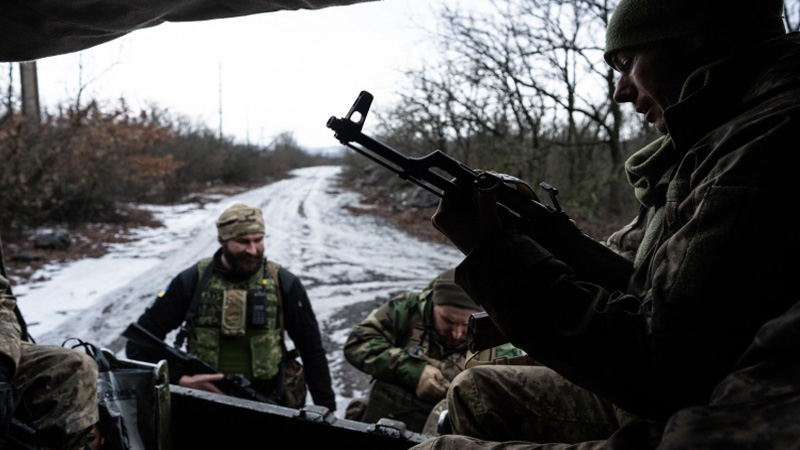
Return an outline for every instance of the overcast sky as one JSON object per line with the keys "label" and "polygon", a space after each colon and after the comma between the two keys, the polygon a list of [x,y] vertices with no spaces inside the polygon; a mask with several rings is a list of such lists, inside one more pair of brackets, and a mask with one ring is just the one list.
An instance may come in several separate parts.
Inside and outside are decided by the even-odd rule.
{"label": "overcast sky", "polygon": [[[369,90],[375,97],[372,109],[392,104],[405,79],[400,74],[402,70],[434,59],[420,24],[432,25],[432,11],[444,2],[454,3],[458,0],[383,0],[311,11],[286,11],[192,23],[169,23],[133,32],[127,36],[82,52],[38,60],[39,89],[43,108],[76,98],[79,86],[84,85],[83,99],[93,98],[112,100],[122,97],[135,107],[152,103],[205,124],[216,133],[220,127],[220,107],[222,132],[240,142],[265,145],[282,132],[292,132],[300,145],[311,148],[339,145],[326,123],[329,117],[345,115],[361,90]],[[364,127],[367,132],[371,124],[368,120]]]}

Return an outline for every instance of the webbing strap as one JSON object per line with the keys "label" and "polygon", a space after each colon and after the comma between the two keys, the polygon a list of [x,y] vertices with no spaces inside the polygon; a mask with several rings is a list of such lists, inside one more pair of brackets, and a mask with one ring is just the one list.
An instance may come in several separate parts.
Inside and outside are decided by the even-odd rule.
{"label": "webbing strap", "polygon": [[466,368],[469,368],[480,365],[517,365],[540,366],[543,365],[526,354],[510,357],[496,357],[496,348],[492,348],[477,353],[469,352],[467,355]]}
{"label": "webbing strap", "polygon": [[174,343],[174,347],[180,349],[188,336],[190,324],[194,319],[199,301],[203,291],[214,269],[214,261],[213,257],[206,267],[195,289],[193,297],[185,316],[184,320],[177,335]]}

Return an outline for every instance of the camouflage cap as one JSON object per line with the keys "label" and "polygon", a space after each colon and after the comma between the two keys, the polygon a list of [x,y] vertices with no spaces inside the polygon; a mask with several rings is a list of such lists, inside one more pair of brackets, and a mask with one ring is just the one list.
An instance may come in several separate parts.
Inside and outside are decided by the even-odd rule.
{"label": "camouflage cap", "polygon": [[440,274],[433,282],[433,288],[432,299],[434,304],[443,305],[451,305],[476,311],[484,311],[481,307],[473,301],[471,297],[458,285],[455,282],[455,269],[448,269]]}
{"label": "camouflage cap", "polygon": [[783,0],[621,0],[612,14],[606,32],[605,60],[613,67],[613,56],[617,51],[666,42],[675,39],[706,33],[715,35],[729,42],[745,43],[756,42],[785,34],[785,28],[782,17],[783,7]]}
{"label": "camouflage cap", "polygon": [[218,233],[218,240],[224,241],[248,234],[264,233],[265,227],[261,210],[241,203],[236,203],[224,211],[220,216],[216,222]]}

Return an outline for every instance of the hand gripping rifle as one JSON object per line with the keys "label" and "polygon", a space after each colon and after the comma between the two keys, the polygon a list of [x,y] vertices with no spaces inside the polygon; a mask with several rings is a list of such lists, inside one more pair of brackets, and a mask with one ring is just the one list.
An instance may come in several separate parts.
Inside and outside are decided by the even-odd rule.
{"label": "hand gripping rifle", "polygon": [[[496,192],[498,209],[504,223],[530,236],[557,258],[569,265],[575,271],[577,279],[600,285],[609,291],[625,290],[633,269],[631,262],[584,233],[571,222],[556,200],[557,190],[546,183],[539,183],[550,195],[553,207],[541,203],[534,193],[524,194],[506,183],[499,183]],[[335,132],[335,137],[343,144],[410,181],[440,197],[445,195],[470,200],[475,196],[473,187],[480,173],[439,150],[434,151],[423,157],[409,157],[361,132],[373,98],[369,92],[362,91],[344,119],[331,116],[326,125]]]}
{"label": "hand gripping rifle", "polygon": [[[130,340],[159,352],[161,357],[168,361],[182,366],[188,374],[216,374],[220,372],[204,361],[194,355],[182,351],[171,346],[160,339],[139,324],[134,322],[123,332],[122,336]],[[276,405],[276,402],[256,391],[242,374],[231,374],[214,383],[226,394],[236,397]]]}

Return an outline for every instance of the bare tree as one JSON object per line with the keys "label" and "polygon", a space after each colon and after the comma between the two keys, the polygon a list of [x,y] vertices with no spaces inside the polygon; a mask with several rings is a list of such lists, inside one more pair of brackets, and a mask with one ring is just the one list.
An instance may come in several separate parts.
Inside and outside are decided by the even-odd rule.
{"label": "bare tree", "polygon": [[630,207],[622,199],[627,192],[621,167],[630,150],[625,145],[626,140],[641,133],[643,124],[613,101],[616,73],[603,61],[604,31],[616,0],[493,0],[480,10],[467,10],[460,7],[444,7],[440,12],[439,26],[431,32],[443,56],[438,64],[408,71],[411,89],[401,93],[402,104],[386,118],[396,137],[431,143],[470,164],[507,172],[533,182],[545,180],[569,192],[575,206],[593,209],[598,205],[613,213],[630,213]]}
{"label": "bare tree", "polygon": [[79,51],[78,58],[78,87],[75,96],[74,106],[76,109],[80,109],[82,105],[81,105],[83,94],[89,86],[92,83],[100,78],[119,63],[115,62],[108,66],[97,74],[86,80],[84,80],[85,72],[83,57],[84,53]]}

